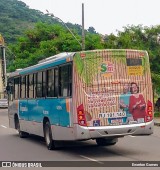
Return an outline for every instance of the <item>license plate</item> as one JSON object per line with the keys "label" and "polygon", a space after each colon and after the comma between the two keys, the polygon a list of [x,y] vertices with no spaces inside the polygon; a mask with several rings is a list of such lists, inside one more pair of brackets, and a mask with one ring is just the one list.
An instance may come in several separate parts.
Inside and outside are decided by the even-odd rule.
{"label": "license plate", "polygon": [[138,118],[137,121],[139,123],[144,123],[144,118]]}
{"label": "license plate", "polygon": [[111,119],[111,124],[122,124],[123,122],[124,121],[120,118],[121,119]]}
{"label": "license plate", "polygon": [[98,114],[99,118],[121,118],[126,117],[126,112],[125,111],[123,112],[117,112],[103,113],[99,113],[99,116]]}

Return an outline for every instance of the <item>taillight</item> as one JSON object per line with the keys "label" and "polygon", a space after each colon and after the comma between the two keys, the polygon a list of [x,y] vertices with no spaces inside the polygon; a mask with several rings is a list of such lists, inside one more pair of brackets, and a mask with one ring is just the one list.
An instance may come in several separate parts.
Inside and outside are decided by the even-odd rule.
{"label": "taillight", "polygon": [[152,104],[149,100],[147,104],[147,109],[146,122],[148,122],[152,120],[153,118],[153,109]]}
{"label": "taillight", "polygon": [[77,107],[77,114],[78,120],[78,124],[82,126],[86,126],[87,124],[85,115],[83,105],[82,103],[81,105]]}

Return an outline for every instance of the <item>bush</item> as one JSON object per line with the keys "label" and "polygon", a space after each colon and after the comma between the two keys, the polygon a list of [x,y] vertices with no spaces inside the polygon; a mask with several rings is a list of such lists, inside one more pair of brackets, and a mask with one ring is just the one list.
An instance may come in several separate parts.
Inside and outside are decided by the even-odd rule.
{"label": "bush", "polygon": [[155,112],[154,115],[154,117],[160,117],[160,112]]}

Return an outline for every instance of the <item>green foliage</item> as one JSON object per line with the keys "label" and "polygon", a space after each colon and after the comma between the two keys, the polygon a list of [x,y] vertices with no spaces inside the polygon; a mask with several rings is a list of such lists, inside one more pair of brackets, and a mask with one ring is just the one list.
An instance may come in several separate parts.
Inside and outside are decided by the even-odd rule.
{"label": "green foliage", "polygon": [[96,55],[94,54],[96,53],[90,52],[86,52],[85,55],[85,57],[83,58],[80,57],[80,53],[77,53],[75,57],[74,56],[74,60],[76,67],[77,70],[79,75],[87,85],[91,85],[93,82],[94,77],[98,72],[99,67],[98,67],[102,61],[102,57],[100,57]]}
{"label": "green foliage", "polygon": [[99,34],[93,34],[87,33],[86,36],[85,44],[86,48],[86,50],[101,49],[105,48],[104,47],[104,45],[101,38]]}
{"label": "green foliage", "polygon": [[[5,39],[5,41],[7,44],[16,42],[18,37],[23,36],[24,32],[28,29],[30,29],[34,28],[34,27],[37,22],[41,22],[51,24],[58,24],[58,23],[62,25],[58,20],[52,18],[52,17],[45,14],[40,11],[34,9],[30,9],[24,2],[17,0],[0,0],[0,32],[3,36]],[[80,35],[81,35],[82,30],[80,25],[77,24],[67,23],[67,26],[71,29],[73,30]],[[94,28],[92,26],[92,29],[86,30],[86,32],[93,32]]]}
{"label": "green foliage", "polygon": [[14,43],[19,36],[23,35],[24,31],[27,29],[33,28],[36,22],[39,22],[56,23],[56,20],[54,20],[41,12],[37,10],[29,9],[29,7],[23,2],[16,0],[1,0],[0,3],[0,21],[1,19],[0,26],[0,31],[1,33],[4,37],[5,38],[5,42],[10,43]]}
{"label": "green foliage", "polygon": [[[18,40],[17,44],[10,45],[10,48],[13,53],[16,54],[16,58],[10,58],[11,62],[9,63],[8,68],[9,71],[13,71],[13,66],[14,64],[14,69],[21,68],[23,68],[37,63],[38,61],[50,56],[54,55],[58,53],[68,51],[66,52],[81,51],[81,47],[74,38],[69,31],[62,26],[58,24],[55,24],[37,23],[34,29],[31,29],[27,30],[23,37],[18,38]],[[86,40],[86,49],[90,49],[103,48],[103,44],[100,40],[100,35],[87,33]],[[74,33],[76,37],[80,41],[81,41],[81,37],[75,32]]]}
{"label": "green foliage", "polygon": [[155,112],[154,115],[154,117],[160,117],[160,112]]}

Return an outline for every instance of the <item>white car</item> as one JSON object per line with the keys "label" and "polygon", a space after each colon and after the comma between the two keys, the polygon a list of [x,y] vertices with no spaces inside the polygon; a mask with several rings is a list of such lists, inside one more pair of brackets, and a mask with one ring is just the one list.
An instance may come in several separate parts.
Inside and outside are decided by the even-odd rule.
{"label": "white car", "polygon": [[5,99],[0,99],[0,108],[8,108],[8,100],[4,98]]}

